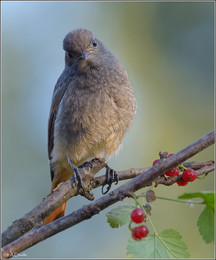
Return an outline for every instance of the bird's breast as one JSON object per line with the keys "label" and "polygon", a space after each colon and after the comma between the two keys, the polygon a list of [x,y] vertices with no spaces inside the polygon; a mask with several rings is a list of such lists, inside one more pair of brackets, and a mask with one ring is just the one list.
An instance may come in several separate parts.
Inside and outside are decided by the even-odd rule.
{"label": "bird's breast", "polygon": [[134,116],[133,106],[134,98],[132,90],[129,81],[126,85],[121,79],[121,76],[115,75],[111,73],[96,70],[89,73],[83,73],[73,77],[70,87],[68,87],[60,103],[55,123],[54,138],[54,154],[59,157],[70,157],[75,161],[80,161],[103,154],[108,155],[117,150],[125,134],[129,129]]}

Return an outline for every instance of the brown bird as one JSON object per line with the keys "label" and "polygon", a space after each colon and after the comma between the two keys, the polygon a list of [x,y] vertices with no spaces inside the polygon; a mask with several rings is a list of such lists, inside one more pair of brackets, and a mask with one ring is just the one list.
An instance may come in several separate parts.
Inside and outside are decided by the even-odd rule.
{"label": "brown bird", "polygon": [[[122,142],[123,138],[130,127],[135,115],[136,107],[136,102],[132,88],[130,84],[126,70],[104,45],[101,41],[96,38],[92,32],[86,29],[77,29],[68,33],[65,37],[63,43],[63,48],[65,51],[65,67],[55,86],[53,94],[48,126],[48,152],[49,156],[52,182],[51,191],[57,187],[60,183],[65,181],[71,177],[77,166],[89,159],[95,157],[106,157],[116,152]],[[44,220],[44,225],[64,215],[66,206],[66,202]]]}

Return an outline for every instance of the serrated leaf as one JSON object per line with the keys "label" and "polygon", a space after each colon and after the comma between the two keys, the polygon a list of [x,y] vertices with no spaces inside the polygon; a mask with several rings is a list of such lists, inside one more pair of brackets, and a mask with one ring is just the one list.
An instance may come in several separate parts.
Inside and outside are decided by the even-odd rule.
{"label": "serrated leaf", "polygon": [[188,258],[190,255],[188,251],[187,252],[187,248],[186,244],[180,239],[182,238],[178,231],[171,229],[167,230],[165,230],[159,233],[158,236],[154,235],[148,235],[145,239],[140,241],[136,241],[131,238],[129,240],[127,248],[127,257],[130,258],[155,258],[159,259],[166,258]]}
{"label": "serrated leaf", "polygon": [[211,207],[207,207],[207,205],[200,215],[197,222],[197,226],[199,227],[199,231],[203,239],[206,243],[209,243],[214,241],[214,211]]}
{"label": "serrated leaf", "polygon": [[131,211],[136,207],[132,205],[122,205],[118,207],[113,209],[106,214],[107,218],[107,222],[109,223],[112,228],[118,228],[118,227],[128,223],[130,222],[130,215]]}
{"label": "serrated leaf", "polygon": [[197,224],[200,233],[203,239],[206,243],[209,243],[214,241],[214,213],[215,205],[214,201],[215,195],[214,197],[214,192],[210,191],[201,191],[203,192],[186,193],[178,197],[181,199],[185,199],[196,198],[198,197],[203,199],[203,204],[207,205],[201,213],[198,219]]}

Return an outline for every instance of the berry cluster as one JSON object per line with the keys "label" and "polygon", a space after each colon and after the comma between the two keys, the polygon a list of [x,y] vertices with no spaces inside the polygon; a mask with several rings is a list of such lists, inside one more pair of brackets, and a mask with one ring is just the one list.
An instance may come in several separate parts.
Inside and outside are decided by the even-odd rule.
{"label": "berry cluster", "polygon": [[[180,186],[184,186],[188,184],[188,182],[190,182],[194,181],[197,177],[197,176],[196,172],[192,169],[187,169],[183,171],[182,176],[182,180],[177,182],[178,185]],[[166,172],[165,175],[170,176],[168,177],[178,176],[180,172],[178,167],[176,167]],[[154,166],[160,159],[156,159],[153,163],[153,167]],[[166,157],[170,157],[174,155],[173,152]]]}
{"label": "berry cluster", "polygon": [[182,179],[184,179],[176,183],[180,186],[184,186],[188,184],[188,182],[193,182],[197,177],[197,176],[196,172],[192,169],[186,169],[182,174]]}
{"label": "berry cluster", "polygon": [[[131,229],[132,231],[131,235],[133,239],[137,241],[141,240],[148,235],[149,231],[147,227],[148,226],[142,225],[139,226]],[[146,221],[146,215],[143,209],[139,208],[137,208],[132,211],[130,217],[131,215],[131,221],[132,221],[137,224],[139,224]]]}

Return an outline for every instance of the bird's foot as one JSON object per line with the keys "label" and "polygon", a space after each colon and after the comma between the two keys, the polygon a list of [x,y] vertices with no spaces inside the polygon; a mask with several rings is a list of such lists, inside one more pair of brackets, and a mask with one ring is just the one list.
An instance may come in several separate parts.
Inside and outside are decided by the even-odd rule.
{"label": "bird's foot", "polygon": [[[102,194],[106,194],[110,189],[113,182],[115,182],[115,185],[118,184],[118,180],[119,180],[117,172],[109,167],[110,166],[106,165],[106,178],[105,182],[102,187]],[[107,189],[104,193],[104,189],[105,185],[108,185]]]}
{"label": "bird's foot", "polygon": [[72,181],[72,187],[77,187],[77,191],[78,193],[80,189],[82,189],[84,194],[85,192],[85,191],[82,181],[78,168],[75,166],[73,164],[70,158],[69,157],[68,161],[71,167],[73,172]]}
{"label": "bird's foot", "polygon": [[93,167],[92,161],[85,161],[85,162],[79,165],[78,168],[88,167],[91,168]]}

